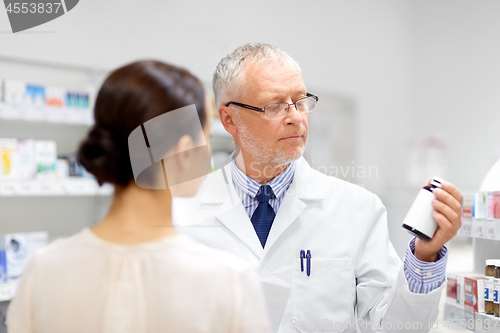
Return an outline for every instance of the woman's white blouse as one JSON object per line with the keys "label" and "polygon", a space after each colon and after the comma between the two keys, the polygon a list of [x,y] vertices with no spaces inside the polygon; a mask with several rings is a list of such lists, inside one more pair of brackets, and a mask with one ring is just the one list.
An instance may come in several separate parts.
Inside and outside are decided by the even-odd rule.
{"label": "woman's white blouse", "polygon": [[104,241],[87,228],[67,239],[58,240],[37,252],[27,265],[15,297],[11,302],[6,316],[9,333],[35,332],[40,333],[111,333],[119,332],[142,333],[172,332],[181,333],[212,332],[216,333],[233,332],[263,333],[269,330],[264,302],[256,274],[246,263],[228,253],[209,248],[192,240],[186,236],[178,234],[153,241],[131,245],[122,245]]}

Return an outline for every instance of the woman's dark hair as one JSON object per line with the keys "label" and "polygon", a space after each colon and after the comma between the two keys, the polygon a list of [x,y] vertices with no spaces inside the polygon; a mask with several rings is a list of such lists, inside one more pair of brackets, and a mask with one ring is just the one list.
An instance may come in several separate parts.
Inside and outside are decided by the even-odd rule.
{"label": "woman's dark hair", "polygon": [[[100,185],[106,182],[118,185],[126,185],[134,179],[128,148],[128,138],[131,132],[143,123],[164,113],[190,105],[195,104],[200,122],[203,127],[206,123],[205,94],[203,86],[199,80],[186,70],[158,61],[138,61],[117,69],[110,74],[103,84],[97,96],[94,110],[95,124],[80,146],[78,154],[79,162],[84,168],[95,176]],[[199,133],[185,133],[191,135],[194,140]]]}

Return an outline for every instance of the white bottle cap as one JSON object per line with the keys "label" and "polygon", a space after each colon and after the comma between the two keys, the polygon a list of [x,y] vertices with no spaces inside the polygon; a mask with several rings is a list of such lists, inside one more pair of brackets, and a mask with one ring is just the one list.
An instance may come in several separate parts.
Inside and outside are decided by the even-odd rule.
{"label": "white bottle cap", "polygon": [[441,184],[443,184],[441,183],[445,181],[441,178],[436,176],[434,177],[433,177],[431,181],[431,185],[433,185],[437,187],[442,188]]}
{"label": "white bottle cap", "polygon": [[495,265],[496,265],[497,261],[497,259],[487,259],[486,262],[486,266]]}

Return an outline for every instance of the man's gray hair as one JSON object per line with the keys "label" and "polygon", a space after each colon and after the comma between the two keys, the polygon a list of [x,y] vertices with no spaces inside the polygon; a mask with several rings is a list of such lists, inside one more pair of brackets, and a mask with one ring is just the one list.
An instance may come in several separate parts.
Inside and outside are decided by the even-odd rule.
{"label": "man's gray hair", "polygon": [[269,44],[259,43],[249,43],[237,48],[222,59],[217,66],[213,78],[213,87],[217,111],[220,106],[238,98],[244,93],[245,86],[244,65],[251,60],[257,62],[261,62],[265,61],[272,62],[289,62],[295,65],[300,73],[300,67],[287,53],[275,46]]}

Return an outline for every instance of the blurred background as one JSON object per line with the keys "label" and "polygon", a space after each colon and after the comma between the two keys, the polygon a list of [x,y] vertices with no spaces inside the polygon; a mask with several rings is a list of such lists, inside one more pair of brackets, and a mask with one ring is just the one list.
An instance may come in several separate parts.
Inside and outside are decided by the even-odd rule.
{"label": "blurred background", "polygon": [[[186,68],[199,77],[210,90],[213,70],[220,59],[235,48],[248,42],[261,42],[273,44],[288,52],[299,64],[309,91],[319,96],[318,110],[310,115],[310,137],[305,155],[311,165],[321,171],[360,185],[380,196],[387,208],[390,235],[397,252],[402,257],[411,236],[401,229],[401,223],[419,190],[435,174],[452,182],[464,193],[476,193],[484,176],[500,155],[499,135],[500,113],[500,19],[500,2],[492,0],[474,1],[459,0],[295,1],[113,1],[81,0],[73,10],[55,20],[29,30],[12,34],[6,11],[0,9],[0,79],[13,90],[19,82],[58,89],[50,93],[70,103],[59,116],[50,110],[41,111],[36,102],[24,109],[4,101],[0,114],[0,138],[31,139],[43,142],[55,142],[58,160],[54,175],[42,175],[40,179],[58,179],[62,185],[58,187],[15,181],[6,177],[0,183],[0,233],[48,231],[49,240],[70,235],[100,219],[109,205],[111,190],[96,187],[91,178],[75,165],[73,153],[92,124],[90,112],[94,96],[106,74],[112,69],[138,59],[158,59]],[[470,271],[474,269],[474,238],[457,236],[450,244],[449,270]],[[231,140],[214,118],[212,138],[215,165],[232,150]],[[38,145],[41,153],[55,149]],[[4,147],[13,144],[3,140]]]}

